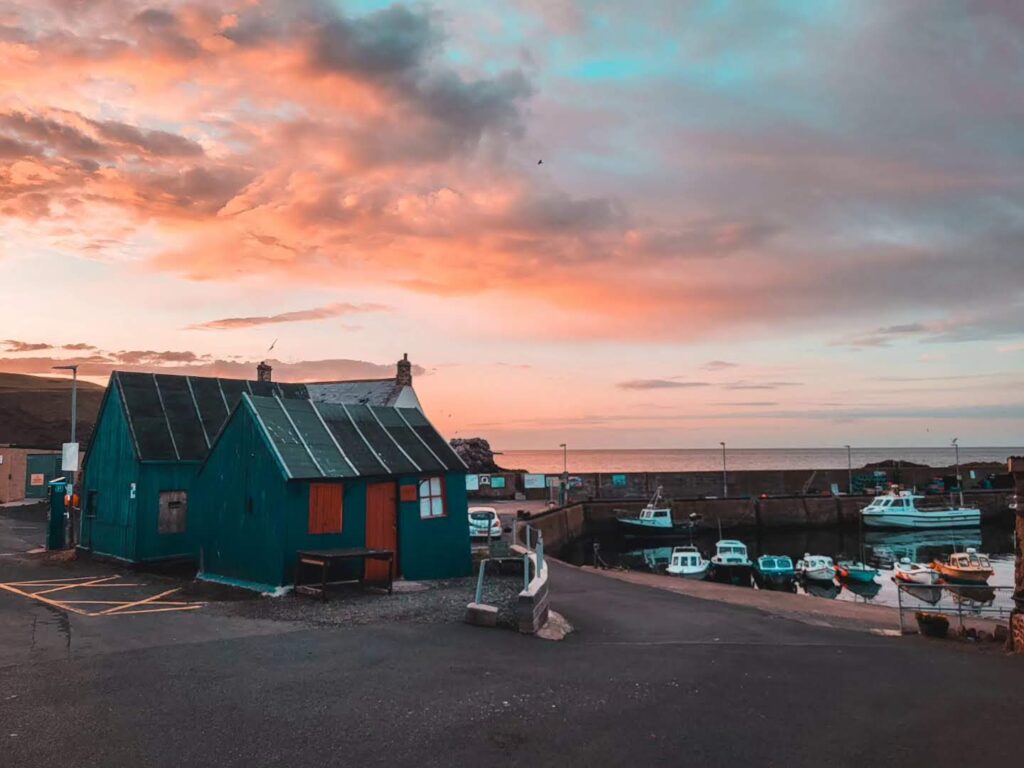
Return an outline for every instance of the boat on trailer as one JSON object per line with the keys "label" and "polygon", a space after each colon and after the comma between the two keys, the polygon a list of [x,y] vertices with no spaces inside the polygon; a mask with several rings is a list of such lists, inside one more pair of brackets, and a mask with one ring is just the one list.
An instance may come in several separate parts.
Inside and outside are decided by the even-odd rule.
{"label": "boat on trailer", "polygon": [[926,498],[907,491],[899,491],[878,496],[861,511],[861,520],[865,526],[874,528],[913,529],[976,527],[980,525],[981,515],[979,509],[962,506],[928,507],[919,505],[919,500]]}

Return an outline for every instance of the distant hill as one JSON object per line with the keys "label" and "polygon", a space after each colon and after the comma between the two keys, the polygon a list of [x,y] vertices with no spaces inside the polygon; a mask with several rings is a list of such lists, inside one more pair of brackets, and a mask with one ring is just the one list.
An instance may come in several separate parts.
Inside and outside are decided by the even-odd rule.
{"label": "distant hill", "polygon": [[[0,443],[36,448],[59,448],[70,436],[71,384],[70,379],[58,379],[0,372]],[[78,385],[78,410],[77,439],[84,449],[96,420],[104,388],[97,385],[79,380]]]}

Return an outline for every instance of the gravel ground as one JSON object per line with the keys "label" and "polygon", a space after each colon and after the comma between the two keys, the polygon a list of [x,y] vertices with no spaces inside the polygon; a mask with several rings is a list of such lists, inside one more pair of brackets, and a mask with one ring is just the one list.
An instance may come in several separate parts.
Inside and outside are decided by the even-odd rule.
{"label": "gravel ground", "polygon": [[[298,622],[314,625],[358,625],[399,622],[418,623],[443,623],[463,621],[467,604],[475,597],[476,577],[409,583],[396,581],[394,594],[357,585],[342,585],[331,588],[327,603],[305,595],[288,594],[282,597],[264,597],[241,601],[216,603],[217,609],[233,615],[251,618]],[[522,588],[522,576],[500,576],[487,574],[482,602],[499,607],[499,625],[515,628],[515,599]]]}

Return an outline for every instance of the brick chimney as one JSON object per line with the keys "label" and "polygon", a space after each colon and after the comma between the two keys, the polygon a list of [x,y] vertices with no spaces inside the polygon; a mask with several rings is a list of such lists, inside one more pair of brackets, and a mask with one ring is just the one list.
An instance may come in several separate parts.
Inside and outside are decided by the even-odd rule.
{"label": "brick chimney", "polygon": [[262,382],[271,382],[272,378],[272,367],[265,361],[261,361],[257,367],[257,381]]}
{"label": "brick chimney", "polygon": [[396,384],[404,386],[412,386],[412,366],[408,359],[408,354],[405,353],[402,360],[398,361],[397,367]]}

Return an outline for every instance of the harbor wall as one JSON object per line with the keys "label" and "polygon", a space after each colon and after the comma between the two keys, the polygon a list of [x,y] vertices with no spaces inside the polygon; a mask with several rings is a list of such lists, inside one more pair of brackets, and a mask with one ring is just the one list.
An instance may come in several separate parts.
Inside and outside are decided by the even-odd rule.
{"label": "harbor wall", "polygon": [[[678,499],[669,502],[676,523],[688,521],[695,514],[694,527],[695,532],[722,530],[757,530],[816,529],[858,525],[860,510],[871,502],[872,496],[799,496],[770,498]],[[642,497],[628,500],[607,500],[595,499],[576,502],[532,515],[528,522],[543,533],[546,548],[551,552],[558,552],[566,545],[586,535],[597,535],[614,531],[616,518],[625,514],[637,514],[648,501]],[[1008,494],[1000,490],[978,490],[964,492],[965,504],[980,509],[983,521],[995,520],[1008,515]]]}
{"label": "harbor wall", "polygon": [[[831,494],[833,487],[846,494],[852,481],[855,495],[877,489],[883,490],[893,483],[924,490],[946,490],[955,486],[956,467],[898,467],[874,469],[854,468],[852,474],[845,468],[809,470],[740,470],[727,472],[727,492],[723,494],[723,475],[721,471],[681,472],[569,473],[569,500],[650,498],[660,486],[667,498],[792,496]],[[473,475],[479,487],[469,491],[471,499],[513,499],[540,500],[558,497],[562,474],[533,475],[509,472]],[[1007,496],[1013,493],[1013,482],[1005,464],[965,465],[961,470],[965,490],[984,489],[988,486],[1003,490]]]}

